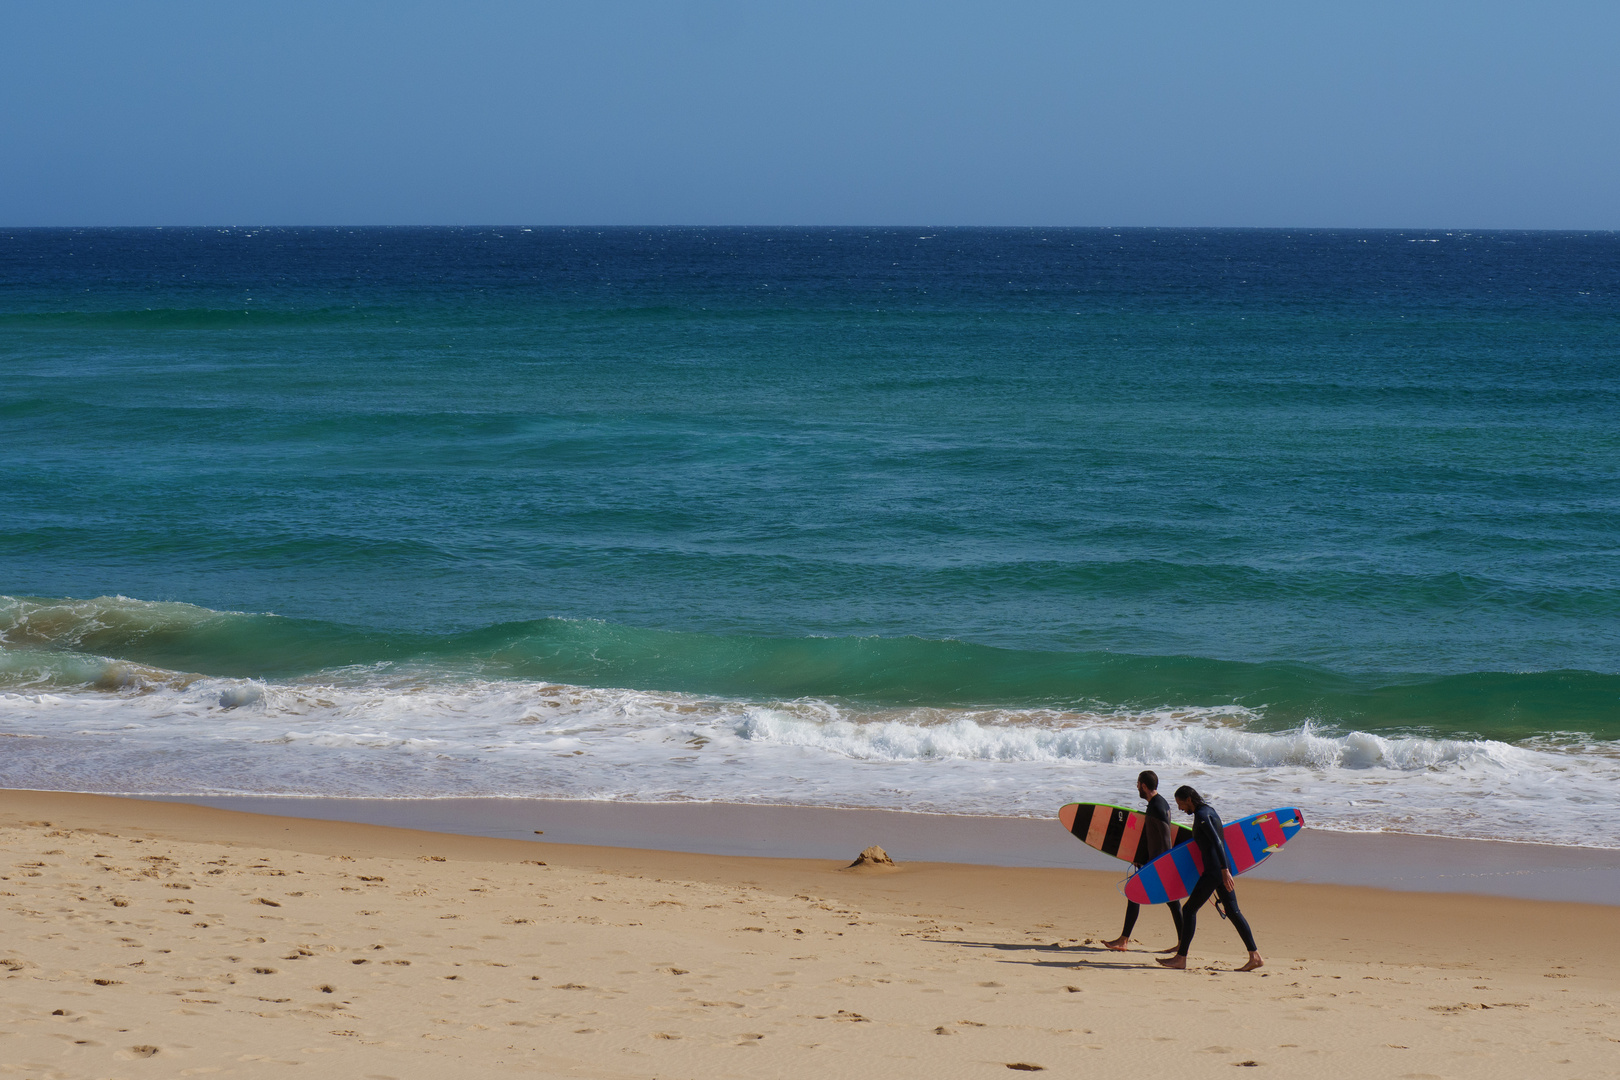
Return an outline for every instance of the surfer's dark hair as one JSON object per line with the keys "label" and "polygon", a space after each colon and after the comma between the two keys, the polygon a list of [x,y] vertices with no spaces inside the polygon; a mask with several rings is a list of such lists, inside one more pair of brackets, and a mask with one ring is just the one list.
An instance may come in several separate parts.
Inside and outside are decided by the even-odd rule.
{"label": "surfer's dark hair", "polygon": [[1157,791],[1159,786],[1159,779],[1157,773],[1151,770],[1144,770],[1139,775],[1138,782],[1151,791]]}
{"label": "surfer's dark hair", "polygon": [[1190,802],[1194,809],[1204,806],[1205,802],[1198,792],[1190,786],[1184,785],[1176,789],[1175,796],[1178,801],[1183,800]]}

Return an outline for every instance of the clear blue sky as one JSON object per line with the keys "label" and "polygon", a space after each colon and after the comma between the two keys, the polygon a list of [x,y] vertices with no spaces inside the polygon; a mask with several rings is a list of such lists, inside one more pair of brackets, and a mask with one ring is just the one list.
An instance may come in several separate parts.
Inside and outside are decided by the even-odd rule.
{"label": "clear blue sky", "polygon": [[1613,229],[1620,226],[1620,3],[1230,2],[639,3],[395,2],[0,2],[0,225],[179,224],[966,224],[1282,226]]}

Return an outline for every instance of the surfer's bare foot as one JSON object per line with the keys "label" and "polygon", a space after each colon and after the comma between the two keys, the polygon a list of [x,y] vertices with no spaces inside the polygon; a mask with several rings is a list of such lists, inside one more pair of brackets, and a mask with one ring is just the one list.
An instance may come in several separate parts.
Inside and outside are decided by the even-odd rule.
{"label": "surfer's bare foot", "polygon": [[1236,970],[1242,972],[1253,971],[1263,966],[1263,960],[1258,952],[1250,952],[1248,963]]}
{"label": "surfer's bare foot", "polygon": [[1102,942],[1105,948],[1115,951],[1126,951],[1131,939],[1128,937],[1123,936],[1109,941]]}
{"label": "surfer's bare foot", "polygon": [[1165,968],[1177,970],[1184,970],[1186,967],[1186,957],[1182,954],[1169,957],[1162,957],[1156,958],[1156,962]]}

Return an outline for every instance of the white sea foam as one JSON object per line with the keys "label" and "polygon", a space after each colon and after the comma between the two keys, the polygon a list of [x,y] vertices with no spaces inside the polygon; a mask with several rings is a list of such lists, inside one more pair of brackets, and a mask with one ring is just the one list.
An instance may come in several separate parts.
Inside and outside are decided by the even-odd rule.
{"label": "white sea foam", "polygon": [[1620,744],[1548,737],[1523,744],[1319,730],[1264,731],[1263,717],[1237,708],[1111,712],[937,709],[854,710],[825,702],[753,703],[671,694],[524,683],[454,681],[420,671],[412,679],[354,670],[315,684],[178,678],[169,673],[130,669],[96,689],[20,689],[0,695],[0,733],[11,735],[0,758],[0,785],[132,793],[269,793],[365,796],[502,795],[612,799],[752,801],[1040,816],[1073,799],[1129,799],[1137,770],[1154,767],[1169,784],[1192,782],[1230,813],[1292,804],[1306,809],[1313,824],[1330,828],[1421,832],[1620,847],[1620,835],[1612,821],[1612,793],[1620,782]]}

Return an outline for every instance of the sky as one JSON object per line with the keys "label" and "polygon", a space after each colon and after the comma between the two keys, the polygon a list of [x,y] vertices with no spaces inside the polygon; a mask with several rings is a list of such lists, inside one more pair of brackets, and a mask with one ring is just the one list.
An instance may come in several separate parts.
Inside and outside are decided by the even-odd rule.
{"label": "sky", "polygon": [[0,226],[123,225],[1042,225],[1620,229],[1620,3],[1277,2],[840,2],[503,2],[101,2],[0,0]]}

